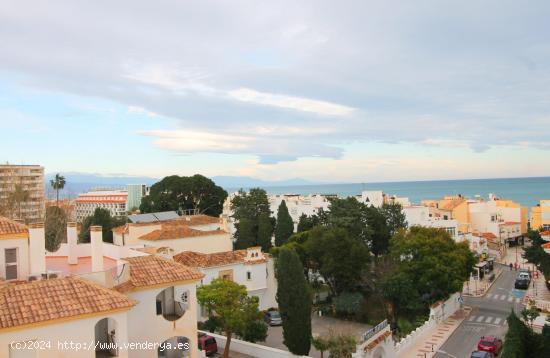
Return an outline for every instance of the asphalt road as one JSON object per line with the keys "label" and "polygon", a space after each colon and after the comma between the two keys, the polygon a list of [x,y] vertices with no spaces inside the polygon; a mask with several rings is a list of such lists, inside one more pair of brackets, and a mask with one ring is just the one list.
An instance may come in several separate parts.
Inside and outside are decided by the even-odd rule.
{"label": "asphalt road", "polygon": [[506,318],[513,308],[518,313],[522,310],[521,299],[527,291],[514,289],[514,282],[517,275],[518,271],[510,271],[506,266],[498,266],[503,268],[503,272],[485,296],[477,298],[471,297],[465,297],[465,305],[472,307],[471,313],[451,336],[435,356],[437,358],[447,358],[451,357],[462,358],[469,358],[472,351],[476,350],[477,344],[481,336],[488,335],[492,335],[497,336],[503,339],[507,330]]}

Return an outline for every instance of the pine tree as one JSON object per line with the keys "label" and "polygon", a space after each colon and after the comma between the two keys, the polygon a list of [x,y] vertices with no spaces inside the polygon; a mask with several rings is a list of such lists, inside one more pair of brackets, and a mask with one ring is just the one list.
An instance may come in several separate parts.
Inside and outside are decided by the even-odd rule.
{"label": "pine tree", "polygon": [[283,323],[283,333],[284,343],[293,354],[300,355],[308,355],[311,343],[311,294],[304,275],[303,267],[298,256],[295,251],[287,248],[281,248],[277,261],[277,279],[278,283],[277,300]]}
{"label": "pine tree", "polygon": [[263,213],[259,216],[258,223],[257,244],[262,247],[262,251],[268,252],[272,245],[273,227],[271,219],[269,215],[265,213]]}
{"label": "pine tree", "polygon": [[289,214],[288,209],[284,200],[283,200],[280,205],[278,209],[277,217],[277,221],[275,231],[275,246],[282,246],[287,242],[289,237],[293,234],[294,230],[294,224],[292,219]]}
{"label": "pine tree", "polygon": [[255,226],[253,221],[247,218],[242,218],[236,226],[237,227],[235,249],[244,249],[255,246],[257,245],[255,231]]}

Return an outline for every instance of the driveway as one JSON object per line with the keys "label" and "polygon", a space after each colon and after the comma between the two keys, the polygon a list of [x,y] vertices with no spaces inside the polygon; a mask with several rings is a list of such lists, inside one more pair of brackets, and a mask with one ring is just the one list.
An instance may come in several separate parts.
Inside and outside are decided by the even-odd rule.
{"label": "driveway", "polygon": [[[358,338],[372,326],[366,324],[327,317],[320,317],[314,314],[312,317],[312,331],[313,335],[327,335],[331,329],[335,333],[344,333],[353,335]],[[283,343],[282,325],[277,327],[269,327],[268,331],[268,335],[265,342],[257,342],[259,344],[288,351],[287,347]],[[316,351],[312,345],[309,356],[316,358],[320,358],[320,352]]]}

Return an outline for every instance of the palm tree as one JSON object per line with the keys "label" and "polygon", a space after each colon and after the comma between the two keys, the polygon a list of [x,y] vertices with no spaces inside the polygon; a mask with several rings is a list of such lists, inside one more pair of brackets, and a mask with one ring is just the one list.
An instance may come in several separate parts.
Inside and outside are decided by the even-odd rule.
{"label": "palm tree", "polygon": [[56,191],[56,204],[58,207],[59,195],[59,190],[63,189],[66,183],[64,176],[61,176],[58,172],[53,179],[49,181],[52,188]]}

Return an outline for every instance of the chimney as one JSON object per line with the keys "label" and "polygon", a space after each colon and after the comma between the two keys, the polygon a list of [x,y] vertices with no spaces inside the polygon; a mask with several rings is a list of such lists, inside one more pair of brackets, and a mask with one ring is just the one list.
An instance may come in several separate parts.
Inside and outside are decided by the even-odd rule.
{"label": "chimney", "polygon": [[41,274],[46,272],[45,251],[45,234],[44,223],[35,223],[29,225],[29,240],[30,262],[30,273],[34,275]]}
{"label": "chimney", "polygon": [[102,247],[103,243],[102,236],[102,226],[90,226],[91,244],[92,268],[92,272],[96,272],[103,271],[103,256]]}
{"label": "chimney", "polygon": [[68,254],[68,263],[72,265],[73,264],[77,264],[78,260],[78,257],[76,252],[77,246],[77,224],[74,222],[68,222],[67,225],[67,232]]}

